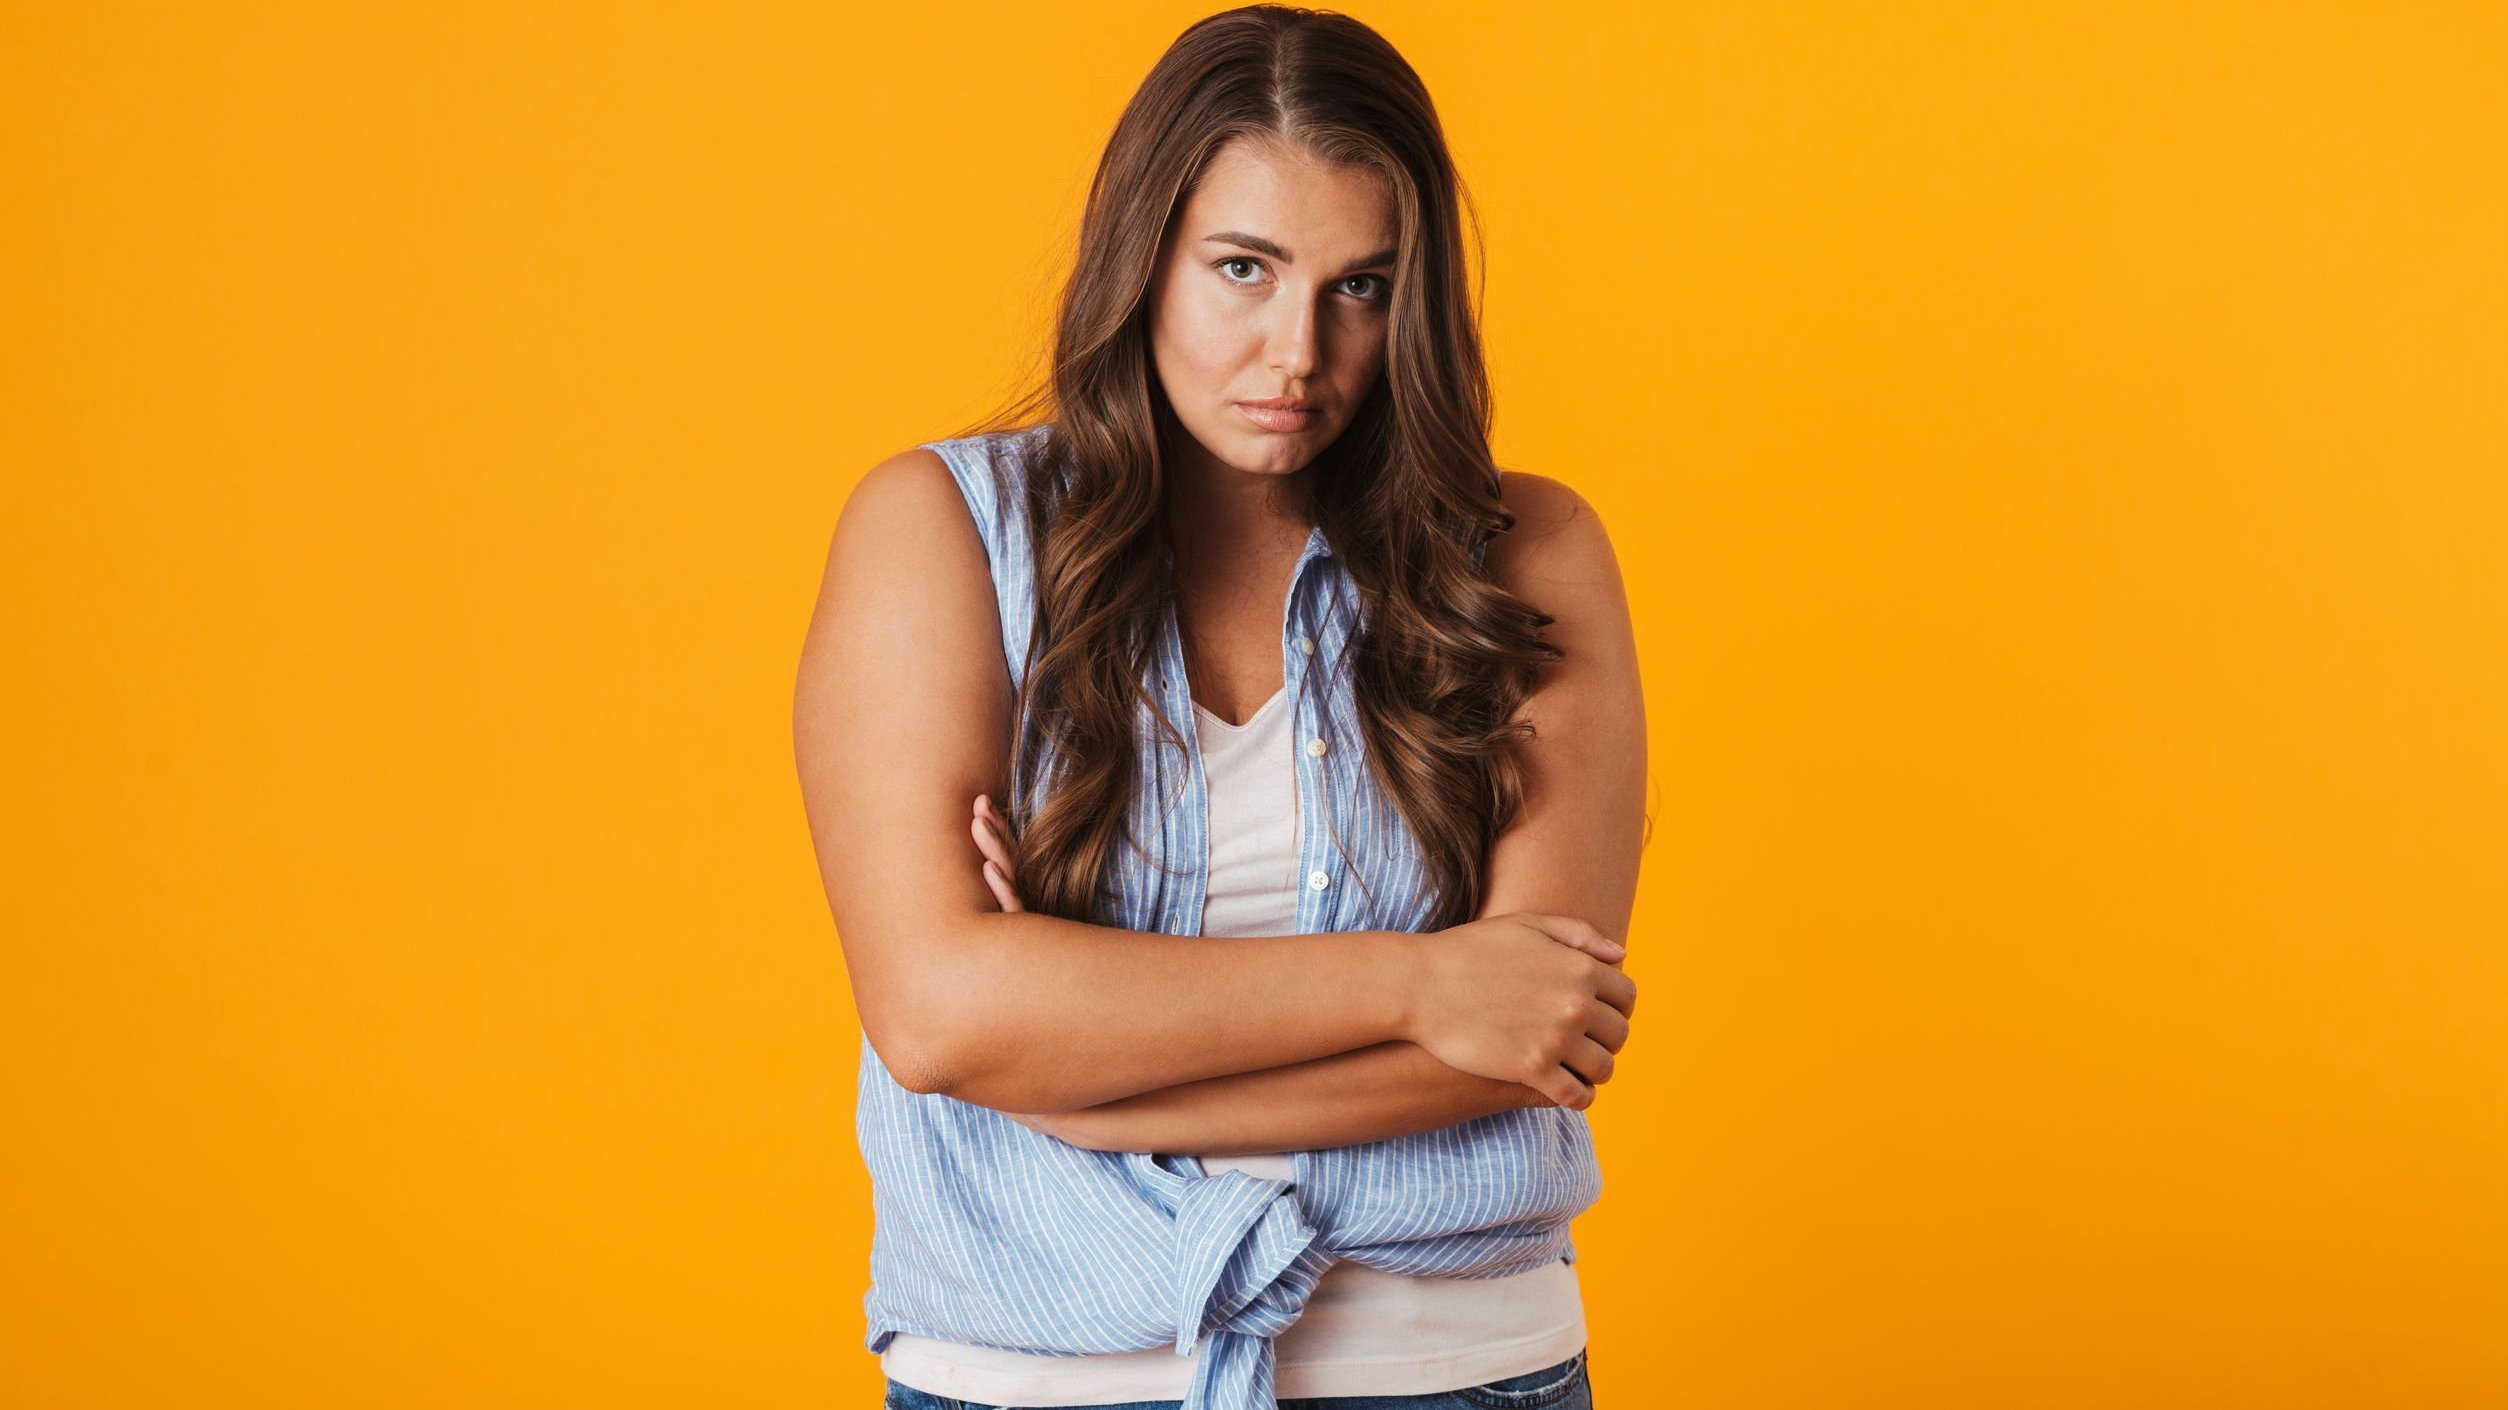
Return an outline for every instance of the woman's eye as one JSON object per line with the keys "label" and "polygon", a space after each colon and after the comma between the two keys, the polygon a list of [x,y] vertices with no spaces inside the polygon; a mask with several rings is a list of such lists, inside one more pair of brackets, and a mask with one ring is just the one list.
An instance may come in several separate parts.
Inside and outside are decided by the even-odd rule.
{"label": "woman's eye", "polygon": [[[1351,277],[1338,282],[1357,302],[1374,303],[1383,301],[1389,284],[1382,275],[1367,274]],[[1225,257],[1213,264],[1228,282],[1242,286],[1256,282],[1254,278],[1264,267],[1260,261],[1250,257]],[[1247,267],[1248,273],[1241,277],[1232,272],[1239,266]]]}

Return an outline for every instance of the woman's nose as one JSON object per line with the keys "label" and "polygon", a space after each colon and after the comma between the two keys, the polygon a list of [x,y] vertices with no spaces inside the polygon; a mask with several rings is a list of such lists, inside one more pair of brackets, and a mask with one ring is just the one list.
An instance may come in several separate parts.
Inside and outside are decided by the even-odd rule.
{"label": "woman's nose", "polygon": [[1319,329],[1313,306],[1305,300],[1285,298],[1277,301],[1267,349],[1269,369],[1288,379],[1301,379],[1313,374],[1318,357]]}

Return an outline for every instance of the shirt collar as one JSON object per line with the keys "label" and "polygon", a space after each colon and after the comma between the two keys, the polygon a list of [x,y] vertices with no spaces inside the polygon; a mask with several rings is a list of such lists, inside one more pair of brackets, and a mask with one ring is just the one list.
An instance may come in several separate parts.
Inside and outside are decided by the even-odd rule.
{"label": "shirt collar", "polygon": [[[1328,539],[1322,527],[1318,525],[1312,528],[1293,569],[1293,581],[1304,572],[1308,564],[1318,558],[1330,557],[1332,552]],[[1171,546],[1164,550],[1163,566],[1171,573],[1174,566],[1174,554]]]}

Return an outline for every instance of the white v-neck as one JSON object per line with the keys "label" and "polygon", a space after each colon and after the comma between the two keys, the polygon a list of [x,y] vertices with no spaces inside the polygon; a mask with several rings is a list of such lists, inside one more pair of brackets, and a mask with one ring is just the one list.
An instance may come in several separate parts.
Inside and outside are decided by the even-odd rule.
{"label": "white v-neck", "polygon": [[1199,717],[1211,725],[1223,731],[1240,731],[1252,728],[1286,693],[1285,683],[1241,724],[1229,724],[1196,702],[1192,706]]}

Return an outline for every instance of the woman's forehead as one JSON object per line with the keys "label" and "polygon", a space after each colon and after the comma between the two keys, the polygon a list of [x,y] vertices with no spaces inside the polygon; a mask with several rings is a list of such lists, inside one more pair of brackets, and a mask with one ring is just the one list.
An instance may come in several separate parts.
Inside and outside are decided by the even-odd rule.
{"label": "woman's forehead", "polygon": [[1275,257],[1302,266],[1309,262],[1333,268],[1396,243],[1394,204],[1386,178],[1373,168],[1285,152],[1268,144],[1233,142],[1216,157],[1181,214],[1182,236],[1194,244],[1224,231],[1257,236],[1251,247],[1273,246]]}

